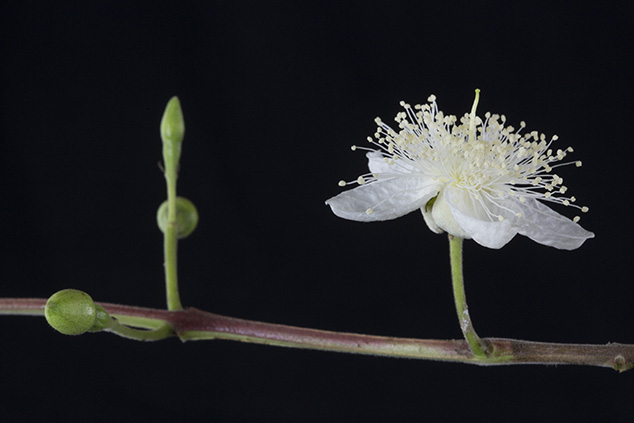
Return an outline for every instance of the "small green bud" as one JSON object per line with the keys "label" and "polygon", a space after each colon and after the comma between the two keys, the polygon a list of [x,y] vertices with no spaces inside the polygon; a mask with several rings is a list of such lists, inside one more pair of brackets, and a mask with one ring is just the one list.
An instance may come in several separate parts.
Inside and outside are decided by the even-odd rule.
{"label": "small green bud", "polygon": [[[181,197],[176,197],[176,217],[178,230],[177,235],[179,239],[185,238],[193,232],[197,225],[199,218],[197,210],[193,203],[188,199]],[[160,229],[164,234],[167,223],[168,217],[168,200],[162,203],[157,212],[157,222]]]}
{"label": "small green bud", "polygon": [[174,96],[169,101],[163,115],[160,126],[160,131],[163,144],[163,155],[166,169],[176,169],[180,159],[182,142],[184,137],[185,129],[184,119],[180,103],[178,97]]}
{"label": "small green bud", "polygon": [[94,302],[90,296],[82,291],[71,289],[66,289],[57,292],[50,297],[45,306],[45,317],[48,323],[55,329],[63,334],[70,335],[78,335],[89,331],[93,326],[96,320],[97,314],[97,308]]}

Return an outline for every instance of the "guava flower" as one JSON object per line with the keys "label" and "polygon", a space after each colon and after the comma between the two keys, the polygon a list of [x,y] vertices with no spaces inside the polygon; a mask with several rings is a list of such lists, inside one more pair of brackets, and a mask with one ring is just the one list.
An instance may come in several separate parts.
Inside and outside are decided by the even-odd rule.
{"label": "guava flower", "polygon": [[[563,185],[563,178],[553,172],[556,168],[567,165],[581,166],[581,161],[561,162],[573,149],[553,149],[557,135],[547,141],[545,135],[534,131],[522,135],[526,123],[520,122],[519,130],[507,125],[505,115],[486,113],[483,121],[475,115],[479,93],[478,89],[471,113],[460,118],[440,112],[433,95],[428,98],[429,104],[411,106],[401,101],[405,111],[397,114],[398,132],[377,118],[377,131],[374,138],[367,138],[377,149],[366,148],[370,172],[351,182],[339,181],[340,186],[357,183],[358,187],[344,192],[326,201],[336,215],[346,219],[364,222],[390,220],[420,209],[429,228],[436,233],[444,232],[466,239],[471,239],[486,247],[500,249],[518,233],[542,244],[568,250],[577,248],[595,235],[578,225],[579,215],[571,220],[554,211],[543,203],[554,203],[588,212],[588,207],[575,205],[575,197],[566,195],[567,187]],[[353,146],[353,150],[364,148]]]}

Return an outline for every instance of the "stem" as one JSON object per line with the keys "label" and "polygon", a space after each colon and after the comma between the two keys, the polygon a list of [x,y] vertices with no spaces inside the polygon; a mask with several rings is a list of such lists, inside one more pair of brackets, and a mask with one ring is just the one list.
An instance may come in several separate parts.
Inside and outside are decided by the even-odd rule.
{"label": "stem", "polygon": [[163,323],[155,329],[147,330],[141,330],[120,324],[116,319],[113,319],[111,327],[105,330],[126,338],[141,341],[157,341],[176,335],[169,324]]}
{"label": "stem", "polygon": [[462,263],[462,253],[463,239],[455,236],[449,235],[450,253],[450,259],[454,300],[460,326],[464,336],[468,343],[470,348],[474,355],[481,357],[486,356],[487,348],[483,342],[476,333],[471,321],[466,300],[464,285]]}
{"label": "stem", "polygon": [[[149,327],[166,324],[174,330],[166,336],[176,334],[183,340],[201,340],[222,339],[289,347],[384,356],[446,361],[482,365],[525,364],[572,364],[613,368],[621,372],[634,368],[634,346],[614,343],[599,345],[544,343],[510,339],[490,338],[483,339],[489,347],[489,355],[475,356],[466,340],[433,340],[387,337],[326,331],[259,322],[223,316],[191,308],[178,311],[171,311],[115,304],[99,303],[111,315],[121,322],[134,321]],[[43,310],[47,299],[0,298],[0,314],[43,316]]]}
{"label": "stem", "polygon": [[164,255],[165,263],[166,293],[168,310],[178,310],[182,309],[178,287],[177,262],[178,227],[176,213],[176,182],[177,176],[175,167],[166,167],[165,176],[167,184],[168,218],[164,235]]}
{"label": "stem", "polygon": [[160,126],[160,130],[163,146],[162,150],[167,188],[168,215],[164,233],[164,245],[167,305],[169,310],[178,310],[182,309],[178,288],[177,269],[177,253],[178,229],[176,203],[176,184],[182,145],[185,129],[184,121],[180,103],[177,97],[172,97],[167,104]]}

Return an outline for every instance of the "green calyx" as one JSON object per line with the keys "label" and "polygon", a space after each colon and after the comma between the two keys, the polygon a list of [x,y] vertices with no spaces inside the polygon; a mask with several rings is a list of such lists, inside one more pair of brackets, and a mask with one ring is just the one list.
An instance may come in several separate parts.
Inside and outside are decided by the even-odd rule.
{"label": "green calyx", "polygon": [[427,212],[431,212],[433,208],[433,206],[435,202],[438,197],[438,195],[437,195],[428,201],[424,207],[424,211]]}
{"label": "green calyx", "polygon": [[[181,239],[187,237],[193,232],[197,225],[199,218],[197,210],[193,203],[188,199],[181,197],[176,197],[176,221],[178,238]],[[162,203],[157,212],[157,222],[160,229],[164,234],[168,223],[168,215],[169,209],[168,200]]]}
{"label": "green calyx", "polygon": [[111,319],[107,312],[100,306],[96,305],[92,299],[87,293],[73,289],[66,289],[57,292],[50,297],[47,302],[44,310],[46,320],[54,329],[63,334],[68,335],[79,335],[89,331],[96,332],[108,328],[111,323]]}
{"label": "green calyx", "polygon": [[87,331],[92,332],[99,332],[106,329],[111,328],[113,324],[113,320],[103,307],[99,305],[96,305],[96,317],[92,327]]}

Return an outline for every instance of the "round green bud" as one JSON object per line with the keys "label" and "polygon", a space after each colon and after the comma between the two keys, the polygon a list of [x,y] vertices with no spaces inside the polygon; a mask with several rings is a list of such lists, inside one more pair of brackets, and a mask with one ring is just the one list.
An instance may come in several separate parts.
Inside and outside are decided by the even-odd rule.
{"label": "round green bud", "polygon": [[[179,239],[185,238],[193,232],[197,225],[199,218],[197,210],[193,203],[188,199],[181,197],[176,197],[176,218],[178,231],[177,235]],[[168,217],[168,200],[162,203],[157,212],[157,222],[160,229],[164,234],[167,223]]]}
{"label": "round green bud", "polygon": [[55,329],[63,334],[70,335],[78,335],[89,331],[93,326],[95,322],[97,314],[97,308],[94,302],[90,296],[82,291],[71,289],[65,289],[53,294],[48,300],[45,306],[45,316],[48,323]]}

